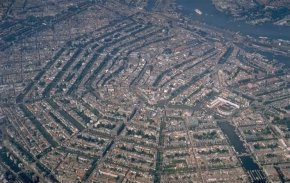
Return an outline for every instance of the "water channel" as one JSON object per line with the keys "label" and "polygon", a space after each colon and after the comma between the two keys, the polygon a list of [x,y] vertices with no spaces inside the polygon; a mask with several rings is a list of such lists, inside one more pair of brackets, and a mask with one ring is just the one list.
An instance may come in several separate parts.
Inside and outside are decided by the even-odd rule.
{"label": "water channel", "polygon": [[229,141],[229,142],[234,148],[238,155],[240,155],[239,158],[243,167],[247,172],[251,180],[251,182],[256,183],[264,183],[266,182],[266,178],[265,174],[259,166],[254,160],[252,156],[248,154],[248,152],[244,145],[244,143],[241,139],[237,134],[235,130],[235,127],[228,122],[224,121],[220,121],[219,120],[218,125],[227,137]]}

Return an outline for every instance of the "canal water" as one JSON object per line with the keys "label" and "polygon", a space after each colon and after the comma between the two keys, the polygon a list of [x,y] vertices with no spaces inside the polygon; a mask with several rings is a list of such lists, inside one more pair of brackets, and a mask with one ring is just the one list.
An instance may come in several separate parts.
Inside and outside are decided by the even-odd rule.
{"label": "canal water", "polygon": [[218,122],[219,127],[221,128],[224,134],[226,134],[231,144],[234,148],[235,150],[238,154],[242,154],[247,153],[247,151],[243,144],[243,143],[240,138],[236,133],[235,131],[235,127],[231,125],[227,122]]}
{"label": "canal water", "polygon": [[239,158],[243,167],[247,172],[250,178],[252,183],[267,183],[265,174],[262,170],[250,155],[242,155],[248,153],[247,149],[245,148],[244,143],[237,134],[235,130],[235,127],[228,122],[224,121],[219,121],[218,124],[222,131],[227,137],[229,141],[229,142],[234,148],[236,152],[240,155]]}

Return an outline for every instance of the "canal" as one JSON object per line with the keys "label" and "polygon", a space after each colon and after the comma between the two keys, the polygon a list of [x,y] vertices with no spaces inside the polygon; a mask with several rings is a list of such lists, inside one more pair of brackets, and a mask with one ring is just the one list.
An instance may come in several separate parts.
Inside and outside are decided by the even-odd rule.
{"label": "canal", "polygon": [[245,148],[244,143],[237,134],[235,130],[235,127],[228,122],[224,121],[219,121],[218,124],[224,134],[226,135],[229,142],[234,148],[236,152],[239,156],[237,157],[240,159],[242,166],[246,171],[248,174],[249,178],[252,183],[265,183],[267,182],[265,174],[263,171],[255,161],[251,155],[248,155],[249,151]]}

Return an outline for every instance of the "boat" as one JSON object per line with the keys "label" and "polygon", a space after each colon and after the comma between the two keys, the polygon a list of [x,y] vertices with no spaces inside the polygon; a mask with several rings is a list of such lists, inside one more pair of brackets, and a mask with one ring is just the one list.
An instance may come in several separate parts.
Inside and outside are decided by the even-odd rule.
{"label": "boat", "polygon": [[201,10],[197,9],[193,10],[195,11],[195,13],[199,14],[197,15],[202,15],[203,14]]}

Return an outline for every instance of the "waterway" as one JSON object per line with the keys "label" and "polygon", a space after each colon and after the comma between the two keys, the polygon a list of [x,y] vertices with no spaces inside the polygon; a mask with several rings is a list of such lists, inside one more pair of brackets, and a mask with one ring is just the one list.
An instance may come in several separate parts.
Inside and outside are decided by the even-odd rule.
{"label": "waterway", "polygon": [[247,172],[251,180],[251,182],[256,183],[267,183],[265,174],[259,166],[254,160],[252,156],[251,155],[247,155],[248,153],[247,149],[245,148],[244,143],[237,134],[235,130],[235,127],[228,122],[224,121],[220,121],[219,123],[218,121],[218,126],[221,128],[222,132],[226,135],[228,139],[230,144],[234,147],[235,151],[240,155],[239,158],[243,167]]}
{"label": "waterway", "polygon": [[[211,0],[175,0],[180,13],[186,16],[191,18],[192,20],[201,22],[211,26],[226,30],[233,32],[238,32],[243,35],[248,35],[256,38],[261,37],[267,37],[273,39],[279,39],[290,40],[290,27],[284,26],[274,25],[270,23],[267,23],[259,25],[252,25],[247,23],[243,21],[236,20],[231,16],[217,10],[213,4]],[[290,58],[280,55],[275,55],[269,52],[265,52],[260,54],[262,54],[270,60],[275,59],[284,64],[288,67],[290,67]],[[199,9],[202,13],[202,15],[197,14],[194,9]],[[251,52],[256,52],[256,50],[247,50]]]}
{"label": "waterway", "polygon": [[[244,35],[249,35],[255,37],[267,37],[275,39],[282,38],[280,39],[290,40],[290,27],[275,25],[268,23],[263,24],[259,25],[251,25],[243,21],[236,20],[231,16],[221,12],[216,9],[211,0],[176,0],[177,7],[181,10],[180,13],[191,18],[191,19],[199,21],[207,24],[213,26],[234,32],[238,32]],[[202,15],[199,15],[193,10],[198,9],[202,12]]]}
{"label": "waterway", "polygon": [[235,150],[238,154],[242,154],[247,153],[247,151],[240,138],[236,133],[235,131],[235,127],[231,125],[227,122],[218,122],[219,127],[221,128],[224,134],[226,134],[231,144],[234,148]]}
{"label": "waterway", "polygon": [[146,11],[150,11],[154,8],[155,2],[155,0],[148,0],[147,6],[145,8]]}

